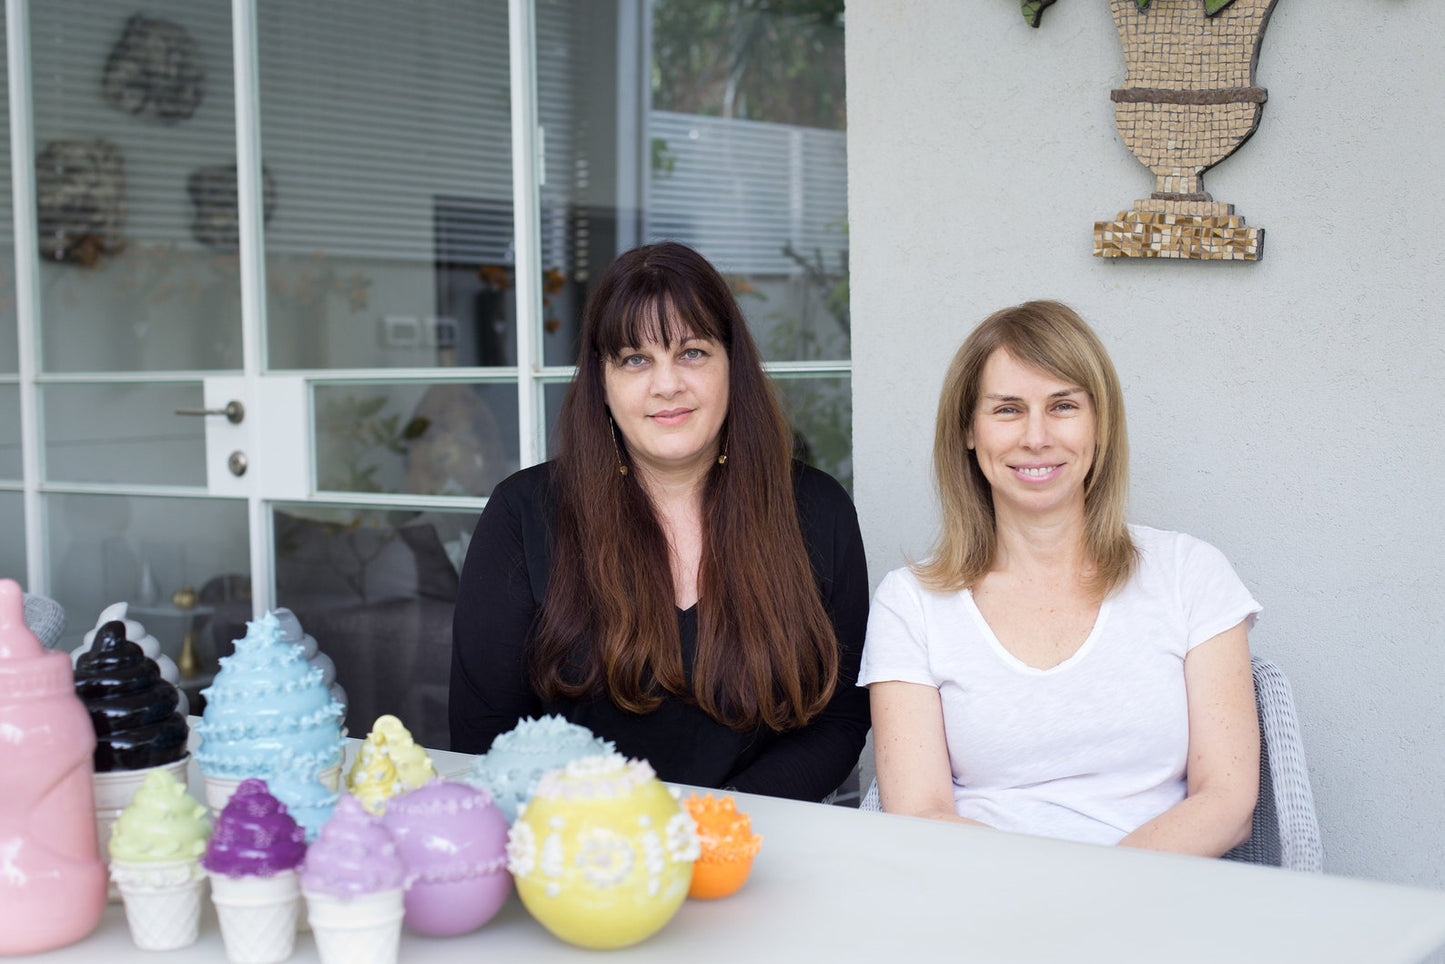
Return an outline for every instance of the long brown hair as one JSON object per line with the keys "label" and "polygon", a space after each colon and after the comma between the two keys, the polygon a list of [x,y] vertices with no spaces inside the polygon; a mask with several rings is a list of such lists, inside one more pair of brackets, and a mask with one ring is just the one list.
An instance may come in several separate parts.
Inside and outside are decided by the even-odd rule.
{"label": "long brown hair", "polygon": [[[655,710],[667,692],[695,702],[709,716],[739,731],[800,727],[822,711],[836,684],[839,651],[803,542],[793,490],[790,432],[735,299],[722,276],[698,253],[679,243],[663,243],[627,251],[604,273],[585,308],[577,372],[560,409],[553,481],[557,506],[549,584],[529,666],[534,684],[544,699],[578,698],[603,690],[617,706],[636,714]],[[703,490],[703,553],[699,572],[698,635],[690,688],[682,661],[668,542],[636,472],[618,472],[626,448],[618,448],[606,406],[603,369],[625,349],[656,338],[667,347],[691,335],[722,344],[729,358],[728,412],[722,429],[727,463],[711,465]]]}
{"label": "long brown hair", "polygon": [[969,334],[950,365],[939,401],[934,444],[934,470],[944,521],[930,560],[912,567],[922,582],[941,592],[973,587],[992,568],[997,548],[996,525],[991,488],[967,442],[980,397],[983,370],[989,358],[999,350],[1062,381],[1085,388],[1093,404],[1096,422],[1094,459],[1085,481],[1085,553],[1093,569],[1088,584],[1102,598],[1124,584],[1134,569],[1136,554],[1125,520],[1128,479],[1128,446],[1122,391],[1112,361],[1094,332],[1072,309],[1056,301],[1033,301],[994,312]]}

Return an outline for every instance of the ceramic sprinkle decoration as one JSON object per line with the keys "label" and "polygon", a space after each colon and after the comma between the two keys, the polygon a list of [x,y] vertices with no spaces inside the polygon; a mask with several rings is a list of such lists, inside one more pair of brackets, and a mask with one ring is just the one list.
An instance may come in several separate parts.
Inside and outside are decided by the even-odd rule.
{"label": "ceramic sprinkle decoration", "polygon": [[528,911],[553,934],[570,943],[593,949],[621,948],[642,941],[664,927],[685,899],[700,850],[694,821],[645,762],[610,754],[582,758],[541,777],[531,801],[524,806],[510,832],[507,853],[519,894]]}

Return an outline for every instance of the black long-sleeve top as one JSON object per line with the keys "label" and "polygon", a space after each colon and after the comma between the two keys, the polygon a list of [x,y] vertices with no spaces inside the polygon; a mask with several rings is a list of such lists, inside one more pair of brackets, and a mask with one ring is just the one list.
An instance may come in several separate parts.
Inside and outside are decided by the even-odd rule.
{"label": "black long-sleeve top", "polygon": [[[556,512],[551,490],[552,465],[545,463],[514,474],[495,488],[474,532],[463,569],[454,618],[449,713],[452,750],[484,753],[497,735],[513,728],[523,717],[555,713],[615,743],[620,754],[647,760],[662,779],[677,783],[817,801],[838,786],[857,761],[869,727],[868,693],[856,686],[868,611],[868,585],[865,556],[855,510],[842,486],[822,471],[794,463],[794,490],[804,542],[824,605],[841,649],[836,690],[823,712],[806,726],[780,733],[764,728],[742,734],[710,718],[693,703],[667,693],[657,711],[635,715],[616,706],[604,693],[578,700],[543,701],[530,684],[527,659],[550,577],[550,533]],[[697,606],[678,613],[679,643],[689,677],[697,639]]]}

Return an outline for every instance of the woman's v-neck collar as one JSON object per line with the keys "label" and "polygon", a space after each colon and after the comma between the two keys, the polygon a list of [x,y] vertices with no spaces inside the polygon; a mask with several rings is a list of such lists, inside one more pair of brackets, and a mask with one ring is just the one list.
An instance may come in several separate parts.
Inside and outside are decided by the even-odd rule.
{"label": "woman's v-neck collar", "polygon": [[1042,676],[1060,673],[1080,663],[1096,645],[1112,608],[1113,596],[1106,597],[1101,603],[1093,625],[1085,640],[1073,654],[1053,666],[1045,668],[1034,667],[1024,662],[1013,654],[1001,643],[979,608],[971,590],[965,589],[964,593],[967,609],[977,624],[989,646],[1001,661],[1018,672],[1028,675]]}

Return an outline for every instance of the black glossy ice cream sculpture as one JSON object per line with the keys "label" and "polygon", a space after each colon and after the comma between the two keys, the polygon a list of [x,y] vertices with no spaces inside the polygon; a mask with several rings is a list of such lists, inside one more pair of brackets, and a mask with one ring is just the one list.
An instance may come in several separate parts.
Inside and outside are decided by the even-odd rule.
{"label": "black glossy ice cream sculpture", "polygon": [[162,678],[156,662],[146,656],[140,646],[126,639],[124,622],[115,619],[99,627],[90,651],[79,656],[75,668],[75,690],[87,707],[97,738],[94,760],[95,772],[143,769],[177,761],[187,753],[188,724],[177,708],[177,689]]}

